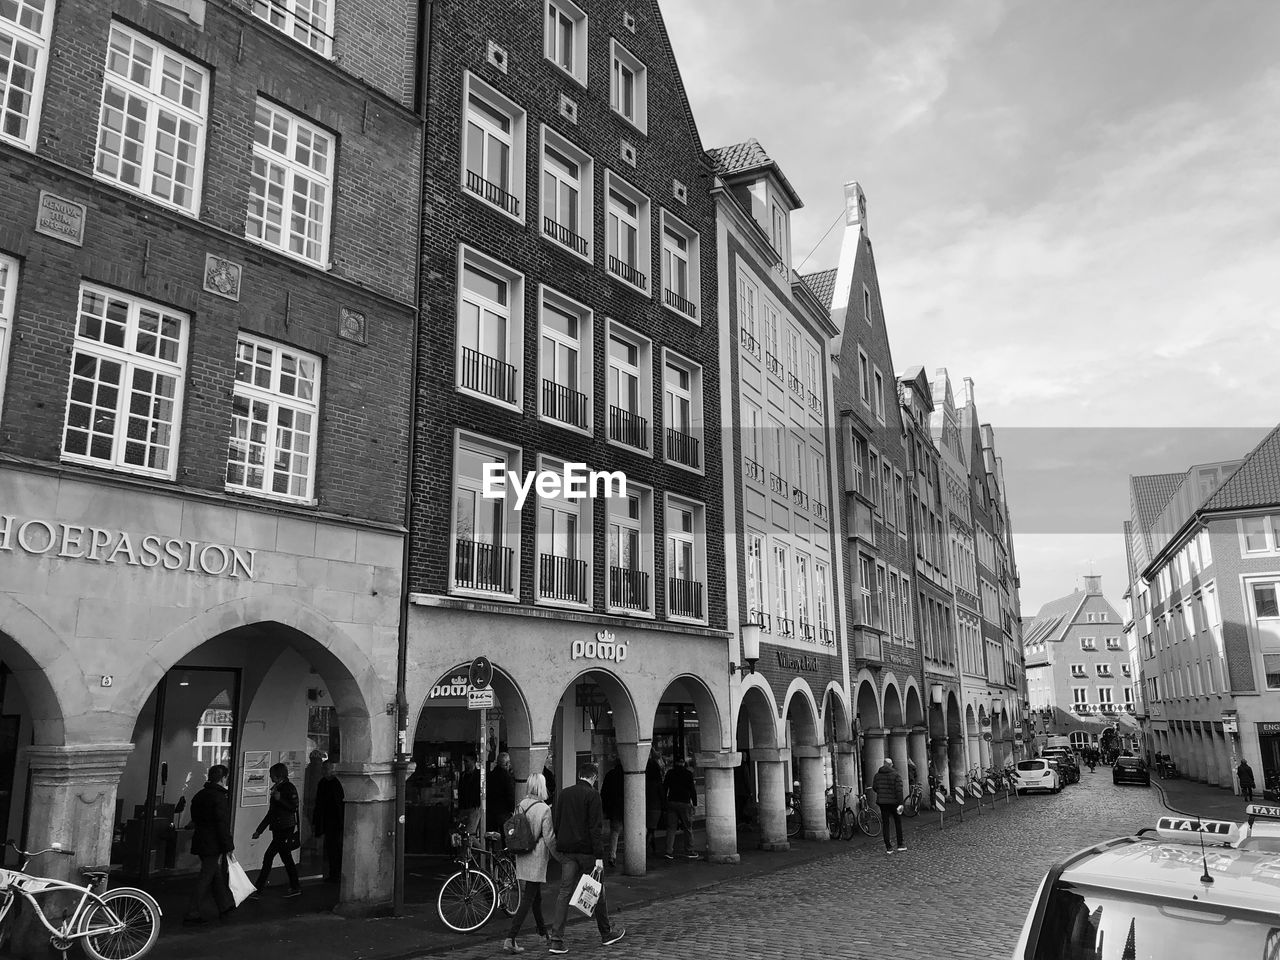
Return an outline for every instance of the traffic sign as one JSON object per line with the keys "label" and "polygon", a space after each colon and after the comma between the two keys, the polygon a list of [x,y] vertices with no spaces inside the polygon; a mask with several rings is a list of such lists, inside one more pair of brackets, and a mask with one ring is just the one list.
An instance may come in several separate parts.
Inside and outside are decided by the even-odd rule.
{"label": "traffic sign", "polygon": [[987,732],[982,735],[985,742],[991,742],[993,738],[991,732]]}
{"label": "traffic sign", "polygon": [[492,677],[493,670],[490,662],[485,656],[478,656],[471,662],[468,672],[468,677],[470,685],[478,690],[489,687]]}
{"label": "traffic sign", "polygon": [[472,690],[468,692],[468,710],[477,710],[492,709],[495,705],[495,695],[492,687],[479,690]]}

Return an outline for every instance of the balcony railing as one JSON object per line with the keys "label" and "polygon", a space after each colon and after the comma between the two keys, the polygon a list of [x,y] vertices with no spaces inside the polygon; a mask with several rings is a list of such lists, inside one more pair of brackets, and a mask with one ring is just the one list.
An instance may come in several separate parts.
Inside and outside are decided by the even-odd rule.
{"label": "balcony railing", "polygon": [[582,255],[587,255],[588,241],[569,228],[561,224],[551,217],[544,217],[544,233],[552,239]]}
{"label": "balcony railing", "polygon": [[647,276],[642,272],[611,254],[608,259],[608,267],[609,271],[631,284],[638,287],[647,289]]}
{"label": "balcony railing", "polygon": [[668,306],[672,307],[681,313],[692,318],[696,318],[696,305],[691,301],[686,299],[670,289],[664,289],[664,301]]}
{"label": "balcony railing", "polygon": [[811,511],[815,517],[821,520],[828,520],[829,513],[827,505],[815,500],[811,502]]}
{"label": "balcony railing", "polygon": [[648,426],[646,418],[618,407],[610,405],[610,414],[609,435],[611,439],[639,449],[646,449],[648,445]]}
{"label": "balcony railing", "polygon": [[467,347],[462,347],[461,382],[463,387],[508,403],[514,403],[516,392],[516,368],[512,365]]}
{"label": "balcony railing", "polygon": [[702,618],[702,606],[703,584],[697,581],[678,578],[668,578],[667,610],[668,615],[698,619]]}
{"label": "balcony railing", "polygon": [[579,603],[586,603],[588,599],[587,582],[587,563],[583,560],[548,554],[541,554],[539,561],[539,594],[541,598]]}
{"label": "balcony railing", "polygon": [[542,413],[552,419],[584,429],[588,427],[587,412],[587,399],[586,395],[567,386],[551,380],[543,380]]}
{"label": "balcony railing", "polygon": [[794,504],[802,509],[808,509],[809,503],[809,499],[806,493],[799,487],[792,488],[792,500]]}
{"label": "balcony railing", "polygon": [[744,457],[744,472],[746,477],[759,483],[763,484],[765,479],[765,471],[761,464],[749,457]]}
{"label": "balcony railing", "polygon": [[609,604],[616,608],[645,612],[649,610],[649,574],[641,570],[611,566],[609,570]]}
{"label": "balcony railing", "polygon": [[784,369],[782,364],[778,358],[771,353],[766,352],[765,357],[765,364],[768,371],[781,382],[784,380]]}
{"label": "balcony railing", "polygon": [[760,356],[760,344],[752,334],[743,327],[740,332],[740,338],[743,349],[750,353],[758,359]]}
{"label": "balcony railing", "polygon": [[697,438],[672,428],[667,428],[666,439],[667,459],[697,469],[700,465],[699,442]]}
{"label": "balcony railing", "polygon": [[770,473],[770,487],[771,491],[786,494],[788,487],[786,480],[776,474]]}
{"label": "balcony railing", "polygon": [[466,589],[506,594],[511,592],[512,548],[460,538],[455,541],[455,561],[454,580],[455,586]]}
{"label": "balcony railing", "polygon": [[825,646],[835,646],[835,640],[834,631],[830,628],[821,628],[819,636],[819,642]]}
{"label": "balcony railing", "polygon": [[466,177],[466,188],[473,193],[498,206],[514,216],[519,216],[519,200],[498,185],[487,180],[475,172],[468,170]]}
{"label": "balcony railing", "polygon": [[823,411],[823,401],[812,391],[808,391],[808,404],[811,409],[820,415]]}
{"label": "balcony railing", "polygon": [[780,617],[775,620],[777,631],[780,636],[785,636],[790,637],[795,635],[795,625],[793,619]]}
{"label": "balcony railing", "polygon": [[802,400],[805,398],[806,392],[803,383],[800,378],[793,373],[788,373],[787,381],[789,386],[793,393],[797,394]]}
{"label": "balcony railing", "polygon": [[801,620],[799,624],[799,638],[807,642],[816,642],[817,639],[814,624]]}
{"label": "balcony railing", "polygon": [[770,615],[764,611],[753,609],[748,614],[747,622],[759,625],[762,631],[768,633],[772,633],[772,625]]}

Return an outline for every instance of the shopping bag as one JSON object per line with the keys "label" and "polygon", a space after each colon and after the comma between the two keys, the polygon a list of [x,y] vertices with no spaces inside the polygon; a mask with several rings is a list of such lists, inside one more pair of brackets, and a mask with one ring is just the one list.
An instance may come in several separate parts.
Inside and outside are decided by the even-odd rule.
{"label": "shopping bag", "polygon": [[570,903],[574,907],[587,916],[593,915],[594,911],[602,890],[602,884],[594,871],[590,874],[583,874],[580,878]]}
{"label": "shopping bag", "polygon": [[250,896],[256,892],[256,888],[243,868],[233,854],[228,854],[226,858],[228,885],[237,906],[241,904]]}

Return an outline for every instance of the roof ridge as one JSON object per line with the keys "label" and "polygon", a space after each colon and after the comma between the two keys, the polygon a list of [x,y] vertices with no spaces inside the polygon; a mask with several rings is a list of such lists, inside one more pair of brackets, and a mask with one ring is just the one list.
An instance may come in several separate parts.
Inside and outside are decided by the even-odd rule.
{"label": "roof ridge", "polygon": [[[1277,444],[1277,456],[1274,463],[1255,463],[1266,446],[1276,440],[1280,433],[1280,424],[1276,424],[1245,456],[1231,474],[1210,496],[1201,506],[1200,510],[1224,509],[1235,507],[1268,505],[1256,502],[1250,503],[1250,499],[1255,501],[1259,499],[1256,495],[1251,497],[1246,492],[1242,503],[1229,503],[1228,490],[1234,496],[1236,487],[1245,487],[1254,481],[1258,472],[1270,469],[1275,473],[1275,478],[1268,478],[1265,474],[1260,478],[1263,483],[1268,479],[1273,479],[1280,484],[1280,444]],[[1262,499],[1267,499],[1265,489]]]}

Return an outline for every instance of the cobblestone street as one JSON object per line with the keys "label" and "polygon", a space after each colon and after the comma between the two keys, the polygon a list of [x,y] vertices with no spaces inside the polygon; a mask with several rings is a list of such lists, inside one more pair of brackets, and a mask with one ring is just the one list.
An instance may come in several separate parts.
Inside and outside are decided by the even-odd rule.
{"label": "cobblestone street", "polygon": [[[619,958],[822,957],[954,957],[986,960],[1008,956],[1039,880],[1055,859],[1095,842],[1150,826],[1163,811],[1156,789],[1113,787],[1105,767],[1059,794],[1018,798],[1011,807],[978,815],[971,805],[963,823],[916,831],[907,852],[886,856],[879,838],[850,844],[848,853],[763,876],[729,882],[704,891],[619,914],[616,919],[627,928],[626,940],[612,947],[601,946],[592,923],[571,923],[565,934],[570,955],[598,956],[608,954]],[[449,953],[458,960],[498,955],[501,947],[497,941]],[[531,953],[538,952],[529,920],[524,943]]]}

